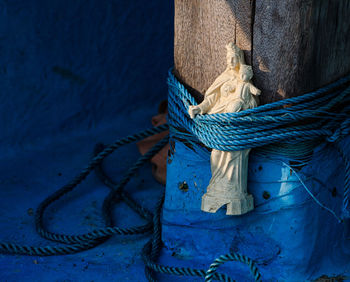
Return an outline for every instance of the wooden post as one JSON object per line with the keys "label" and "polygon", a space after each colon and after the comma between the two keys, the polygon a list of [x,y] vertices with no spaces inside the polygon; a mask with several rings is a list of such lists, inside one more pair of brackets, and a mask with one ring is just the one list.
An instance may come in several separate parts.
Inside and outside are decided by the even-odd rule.
{"label": "wooden post", "polygon": [[[336,190],[343,186],[342,165],[335,149],[328,145],[316,152],[300,174],[305,176],[312,175],[321,182],[307,179],[307,184],[316,198],[312,199],[299,182],[299,177],[282,158],[272,153],[269,159],[252,153],[249,163],[248,191],[254,197],[255,211],[241,216],[226,216],[226,207],[214,213],[201,212],[201,205],[212,175],[209,156],[198,148],[189,146],[177,138],[171,138],[171,152],[168,158],[166,192],[162,215],[162,239],[170,256],[181,258],[213,258],[230,250],[246,255],[257,262],[264,281],[304,281],[308,279],[320,281],[316,277],[329,275],[338,269],[341,274],[348,265],[347,237],[342,225],[334,218],[334,214],[318,206],[320,202],[340,214],[341,198],[333,195],[332,189]],[[350,0],[175,0],[175,33],[174,48],[175,74],[200,101],[207,89],[226,67],[226,43],[233,42],[244,51],[246,63],[252,65],[254,70],[254,85],[262,90],[261,103],[267,103],[299,95],[333,81],[350,72]],[[235,266],[227,265],[240,281],[246,281],[250,279]],[[339,254],[335,260],[328,252],[338,246],[334,253]]]}
{"label": "wooden post", "polygon": [[267,103],[286,98],[296,96],[324,85],[342,76],[350,71],[350,1],[346,0],[285,0],[281,1],[269,0],[175,0],[175,25],[174,54],[175,74],[189,89],[196,98],[200,101],[205,91],[213,81],[226,68],[225,45],[232,40],[244,51],[247,64],[252,64],[254,71],[254,83],[262,90],[261,103]]}

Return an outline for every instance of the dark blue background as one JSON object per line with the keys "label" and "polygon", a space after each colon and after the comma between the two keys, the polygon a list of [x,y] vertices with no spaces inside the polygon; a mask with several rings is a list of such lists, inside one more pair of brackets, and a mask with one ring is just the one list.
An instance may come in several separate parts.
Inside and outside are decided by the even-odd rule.
{"label": "dark blue background", "polygon": [[[173,65],[173,0],[0,0],[0,241],[34,246],[59,245],[43,239],[35,232],[34,209],[49,195],[72,180],[90,160],[93,147],[98,142],[110,143],[119,138],[150,126],[151,117],[157,112],[158,103],[166,98],[167,88],[166,83],[167,69]],[[150,238],[150,234],[135,236],[115,236],[93,249],[72,255],[43,257],[0,254],[0,281],[12,282],[23,281],[130,281],[145,282],[143,262],[140,255],[142,247]],[[192,190],[193,173],[191,168],[181,172],[181,179],[175,178],[168,185],[176,197],[171,198],[171,204],[178,205],[170,215],[177,220],[173,225],[162,222],[165,241],[160,258],[161,264],[193,267],[207,269],[214,257],[198,256],[203,245],[216,253],[215,245],[221,240],[210,240],[224,235],[234,243],[235,248],[242,246],[242,253],[265,256],[270,253],[275,254],[276,248],[268,241],[257,240],[257,233],[237,233],[234,229],[222,232],[211,232],[227,222],[214,220],[211,224],[199,211],[200,196],[197,189],[185,195],[177,189],[179,181],[186,180]],[[349,248],[343,248],[342,244],[340,226],[334,227],[334,218],[310,200],[306,215],[300,216],[304,210],[298,207],[275,217],[279,220],[294,217],[293,224],[298,220],[299,227],[292,233],[289,228],[291,222],[278,226],[270,224],[266,215],[260,224],[253,216],[250,224],[241,222],[246,229],[259,224],[284,240],[293,236],[293,242],[306,242],[305,253],[308,257],[310,247],[314,256],[304,260],[297,247],[290,263],[304,262],[299,266],[313,272],[310,276],[343,273],[348,276]],[[110,190],[92,173],[82,184],[50,207],[45,215],[45,226],[52,232],[67,234],[80,234],[106,226],[101,214],[102,201]],[[340,194],[335,197],[329,196],[334,186],[341,192],[344,182],[338,153],[332,147],[315,157],[315,177],[320,176],[321,184],[331,179],[330,189],[316,185],[314,189],[320,189],[322,203],[335,205],[339,208]],[[152,211],[165,188],[153,180],[150,164],[140,169],[125,189],[141,204]],[[117,182],[139,156],[136,146],[128,145],[106,159],[104,164],[106,172]],[[142,220],[123,203],[118,203],[112,213],[118,227],[128,227],[143,224]],[[230,262],[219,269],[225,273],[235,273],[232,277],[251,277],[246,266]],[[187,163],[192,166],[196,159],[193,152],[181,155],[181,147],[176,144],[177,156],[184,157],[179,166],[172,168],[176,174]],[[157,275],[161,281],[203,281],[202,278]],[[271,170],[274,166],[265,161],[259,177],[278,177]],[[208,159],[197,174],[198,179],[206,179],[209,163]],[[266,265],[267,272],[271,266],[283,278],[284,265]],[[299,182],[292,179],[295,191],[306,194]],[[192,221],[195,208],[201,218],[203,226]],[[278,191],[281,181],[269,180],[264,183],[269,187],[274,184]],[[282,255],[289,264],[286,250],[282,250]],[[291,179],[290,170],[281,168]],[[186,216],[188,206],[194,207]],[[343,148],[349,148],[347,139]],[[331,238],[336,244],[329,244]],[[203,236],[207,231],[211,236]]]}
{"label": "dark blue background", "polygon": [[[158,103],[167,96],[166,75],[173,62],[173,1],[114,0],[0,0],[0,231],[0,241],[33,246],[60,245],[41,238],[35,230],[34,212],[39,203],[55,191],[72,180],[90,160],[93,148],[97,142],[110,143],[121,137],[151,126],[151,117],[157,113]],[[143,246],[151,236],[115,236],[102,245],[91,250],[72,255],[43,257],[0,254],[0,281],[146,281],[143,264],[140,254]],[[45,226],[55,233],[78,234],[104,227],[105,223],[101,216],[101,205],[109,190],[93,173],[82,184],[50,207],[45,217]],[[151,165],[145,165],[126,188],[138,202],[152,210],[164,187],[152,180]],[[133,144],[119,150],[105,161],[106,172],[117,182],[139,156],[136,146]],[[120,203],[114,208],[114,217],[119,227],[133,226],[145,223],[124,204]]]}
{"label": "dark blue background", "polygon": [[134,0],[49,0],[0,0],[0,153],[15,151],[29,145],[37,146],[58,137],[98,127],[112,126],[120,122],[119,118],[125,114],[132,115],[142,109],[156,112],[158,102],[166,97],[166,74],[173,61],[173,1],[158,0],[154,1]]}

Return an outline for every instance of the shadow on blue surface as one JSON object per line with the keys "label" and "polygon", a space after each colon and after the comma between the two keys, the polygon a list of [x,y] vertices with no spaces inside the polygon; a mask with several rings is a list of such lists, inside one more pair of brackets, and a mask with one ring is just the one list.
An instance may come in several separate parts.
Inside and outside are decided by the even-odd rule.
{"label": "shadow on blue surface", "polygon": [[[35,232],[33,211],[40,201],[73,178],[89,159],[90,153],[94,143],[102,137],[98,135],[71,139],[69,143],[53,143],[47,148],[26,153],[17,158],[3,159],[0,166],[3,173],[1,195],[2,200],[0,226],[2,232],[1,239],[4,241],[37,246],[57,245],[57,243],[49,242],[39,237]],[[96,248],[73,255],[46,257],[9,256],[5,255],[0,255],[0,267],[1,281],[20,281],[25,277],[26,281],[145,281],[140,254],[142,247],[149,236],[116,236]],[[49,230],[56,232],[70,234],[78,234],[104,226],[101,214],[101,202],[109,191],[92,173],[82,185],[52,206],[47,213],[45,221]],[[142,204],[150,209],[154,208],[156,198],[160,195],[164,188],[151,178],[151,167],[144,167],[126,188]],[[131,146],[121,150],[106,161],[106,168],[116,181],[138,156],[136,148]],[[113,214],[117,225],[121,227],[132,226],[144,223],[133,211],[124,204],[117,204]],[[116,132],[106,131],[102,133],[105,140],[110,139]]]}
{"label": "shadow on blue surface", "polygon": [[49,141],[60,136],[99,127],[105,124],[115,125],[119,122],[118,118],[126,114],[125,121],[129,114],[140,109],[153,108],[156,113],[155,106],[166,97],[167,90],[166,81],[167,70],[173,63],[173,1],[128,1],[124,0],[102,1],[93,0],[83,1],[54,0],[50,1],[39,0],[17,1],[0,0],[0,136],[1,153],[30,144],[42,144],[43,138]]}
{"label": "shadow on blue surface", "polygon": [[[71,180],[90,159],[96,142],[110,143],[119,138],[149,127],[151,117],[156,111],[156,104],[166,96],[166,77],[168,67],[172,65],[172,38],[173,12],[172,1],[81,0],[73,1],[16,0],[10,1],[0,0],[0,172],[0,224],[2,241],[38,246],[55,245],[40,238],[34,228],[34,209],[43,199]],[[274,258],[283,259],[274,240],[266,241],[263,232],[260,238],[256,232],[233,232],[232,225],[249,229],[252,225],[267,223],[259,229],[274,237],[290,239],[290,246],[286,249],[293,253],[293,246],[301,248],[306,241],[316,244],[305,246],[315,254],[304,267],[310,277],[325,270],[349,273],[343,258],[349,255],[336,242],[333,248],[327,244],[327,239],[340,234],[337,228],[332,229],[334,219],[313,203],[299,186],[277,185],[278,174],[282,171],[291,179],[288,169],[269,163],[266,175],[274,177],[273,181],[262,183],[262,174],[254,184],[257,202],[262,205],[254,212],[272,213],[260,222],[245,223],[249,216],[227,220],[222,210],[212,216],[203,214],[199,209],[200,196],[206,187],[205,180],[210,175],[205,171],[198,173],[186,168],[190,190],[186,195],[177,189],[178,177],[173,175],[173,186],[169,183],[168,200],[165,206],[163,235],[167,236],[167,249],[163,248],[160,261],[167,264],[207,269],[212,259],[229,249],[242,250],[250,255],[261,256],[260,250]],[[0,281],[146,281],[140,253],[149,236],[115,236],[96,248],[73,255],[46,257],[0,255]],[[49,229],[60,233],[77,234],[103,226],[100,204],[109,191],[93,174],[73,192],[63,198],[49,209],[45,220]],[[298,227],[301,235],[289,231],[285,237],[283,228],[278,230],[282,233],[273,232],[275,217],[269,208],[273,208],[273,199],[269,202],[262,198],[264,189],[271,192],[272,198],[281,192],[294,191],[291,200],[303,198],[306,208],[299,213],[313,212],[315,217],[300,216],[306,222],[290,222],[290,227]],[[152,210],[164,188],[152,179],[150,166],[145,166],[126,188],[140,203]],[[139,156],[135,146],[129,145],[105,160],[106,171],[117,181]],[[123,227],[143,224],[142,220],[124,204],[118,204],[113,212],[117,226]],[[321,178],[334,180],[339,190],[342,185],[337,171],[332,167],[325,167],[316,159],[313,167]],[[242,281],[247,281],[249,274],[246,266],[228,264],[219,269]],[[330,196],[332,190],[323,189],[319,195],[335,208],[339,208],[339,198]],[[202,278],[186,278],[174,276],[161,276],[161,281],[202,281]],[[324,159],[335,160],[334,150],[324,151]],[[281,213],[286,224],[291,217],[286,211]],[[209,170],[208,159],[202,167]],[[260,244],[254,241],[258,238],[265,241]],[[211,229],[221,229],[213,235]],[[317,265],[321,255],[323,265]],[[221,237],[229,240],[220,241]]]}
{"label": "shadow on blue surface", "polygon": [[[94,145],[98,142],[110,143],[116,139],[149,127],[152,115],[157,112],[157,104],[166,97],[166,80],[167,70],[172,64],[173,32],[173,1],[98,1],[94,0],[82,1],[45,1],[41,0],[13,1],[0,0],[0,172],[0,216],[1,240],[26,245],[43,246],[56,243],[45,241],[36,234],[34,224],[34,210],[43,199],[69,181],[90,161]],[[0,255],[0,281],[145,281],[140,253],[148,237],[139,235],[128,237],[113,237],[99,247],[73,255],[46,257],[37,257]],[[109,190],[92,174],[84,183],[49,209],[45,220],[50,230],[62,233],[76,234],[103,226],[100,205]],[[153,210],[157,198],[164,188],[153,180],[150,167],[146,165],[126,187],[141,203]],[[128,145],[106,160],[106,170],[116,181],[139,156],[134,145]],[[144,222],[124,204],[119,204],[114,211],[117,226],[133,226]]]}

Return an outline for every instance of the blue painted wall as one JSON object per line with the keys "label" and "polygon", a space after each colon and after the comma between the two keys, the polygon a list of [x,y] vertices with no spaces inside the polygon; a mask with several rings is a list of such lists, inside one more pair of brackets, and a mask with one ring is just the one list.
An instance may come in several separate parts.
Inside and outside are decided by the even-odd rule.
{"label": "blue painted wall", "polygon": [[[215,213],[206,213],[201,211],[201,197],[205,193],[211,177],[209,153],[205,155],[198,147],[194,150],[173,138],[173,154],[169,157],[165,200],[163,209],[162,228],[162,237],[165,247],[163,261],[167,262],[169,256],[197,263],[198,268],[200,261],[208,263],[223,254],[235,252],[248,256],[256,262],[264,281],[313,281],[322,275],[333,276],[341,274],[349,279],[350,243],[346,223],[338,221],[334,215],[322,208],[308,193],[298,177],[302,179],[315,198],[325,206],[335,212],[336,216],[341,216],[344,184],[344,162],[333,145],[324,143],[314,149],[313,158],[301,170],[292,171],[289,165],[289,159],[278,155],[262,156],[258,154],[254,150],[250,153],[248,187],[249,193],[253,194],[255,210],[241,216],[227,216],[225,206]],[[247,266],[239,263],[228,263],[219,270],[231,275],[238,281],[252,281]],[[350,137],[346,137],[340,144],[345,154],[349,154]],[[184,180],[188,185],[188,190],[182,190],[180,185]]]}
{"label": "blue painted wall", "polygon": [[[157,112],[158,103],[167,96],[166,75],[173,62],[173,1],[115,0],[0,0],[0,219],[1,241],[37,246],[56,244],[43,239],[35,232],[34,211],[42,200],[68,182],[86,165],[96,142],[110,143],[117,138],[151,126],[150,118]],[[116,236],[101,246],[75,255],[51,257],[0,255],[0,281],[136,281],[141,282],[146,281],[140,251],[150,236],[124,237]],[[46,222],[51,231],[74,234],[105,226],[101,214],[101,204],[109,190],[92,174],[83,184],[54,207]],[[127,188],[139,202],[150,209],[154,207],[162,187],[153,180],[150,166],[145,166]],[[116,181],[139,156],[135,146],[131,145],[120,150],[106,161],[107,171]],[[118,226],[125,227],[140,224],[140,220],[131,210],[121,204],[116,207],[115,216]]]}
{"label": "blue painted wall", "polygon": [[24,146],[40,145],[46,140],[66,135],[99,127],[112,126],[118,127],[121,115],[127,116],[142,110],[156,111],[158,102],[166,97],[166,81],[167,70],[173,63],[173,1],[113,0],[27,0],[0,0],[0,153],[19,150]]}

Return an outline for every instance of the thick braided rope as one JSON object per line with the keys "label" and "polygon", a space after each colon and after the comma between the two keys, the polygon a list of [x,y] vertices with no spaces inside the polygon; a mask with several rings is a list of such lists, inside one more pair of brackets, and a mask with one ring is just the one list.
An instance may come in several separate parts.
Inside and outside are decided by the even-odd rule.
{"label": "thick braided rope", "polygon": [[[153,213],[144,207],[138,204],[126,191],[122,190],[121,192],[120,190],[120,196],[123,201],[132,209],[143,218],[150,222],[153,220]],[[101,164],[100,164],[95,168],[95,172],[98,178],[108,187],[112,190],[112,191],[117,189],[118,185],[118,184],[111,179],[104,171]],[[99,145],[101,152],[104,148],[104,145],[101,149],[101,145],[99,143]]]}
{"label": "thick braided rope", "polygon": [[[350,135],[350,75],[315,91],[299,96],[264,105],[251,109],[235,113],[228,113],[205,115],[198,115],[193,119],[189,118],[188,109],[190,105],[198,104],[185,88],[175,77],[170,70],[168,78],[169,92],[169,124],[175,137],[185,139],[191,133],[191,141],[202,143],[208,147],[224,151],[231,151],[270,146],[276,144],[299,144],[305,142],[319,142],[324,140],[335,144],[345,136]],[[342,154],[346,169],[344,188],[343,213],[344,217],[350,217],[350,184],[349,161],[346,156]]]}
{"label": "thick braided rope", "polygon": [[350,218],[350,196],[350,160],[347,158],[343,158],[345,161],[346,166],[345,169],[345,173],[344,192],[344,198],[343,203],[344,211],[343,209],[344,215],[344,217],[349,218]]}
{"label": "thick braided rope", "polygon": [[[117,195],[127,202],[133,209],[142,214],[142,216],[149,221],[147,224],[137,227],[121,228],[112,226],[104,228],[96,229],[83,235],[74,235],[56,234],[46,230],[43,223],[43,216],[46,208],[53,202],[57,200],[65,194],[71,191],[80,183],[81,183],[92,170],[100,165],[104,158],[121,146],[144,138],[150,136],[168,129],[167,125],[162,126],[146,130],[138,134],[124,138],[107,147],[95,157],[92,160],[89,164],[75,179],[65,186],[57,191],[47,198],[40,204],[36,214],[36,222],[37,230],[42,237],[54,241],[68,244],[68,246],[43,246],[45,247],[24,246],[12,243],[0,242],[0,253],[44,256],[70,254],[89,249],[101,243],[112,235],[125,235],[142,234],[151,231],[153,224],[150,220],[152,216],[150,212],[140,206],[125,192],[122,189],[136,170],[162,148],[168,141],[167,137],[153,147],[150,151],[139,159],[129,170],[122,180],[122,183],[118,184],[117,188],[121,195],[119,195],[112,191],[105,201],[111,207],[114,202]],[[110,214],[106,215],[108,222],[108,217]]]}
{"label": "thick braided rope", "polygon": [[78,244],[67,246],[54,246],[36,247],[32,246],[20,245],[14,243],[10,243],[0,242],[0,253],[7,254],[30,255],[42,256],[59,255],[73,254],[94,247],[94,245],[86,244],[87,245],[82,244]]}
{"label": "thick braided rope", "polygon": [[336,143],[336,147],[339,153],[342,158],[345,165],[344,190],[343,195],[344,193],[343,200],[343,207],[342,214],[343,212],[343,217],[348,218],[350,218],[350,170],[350,160],[342,149],[339,145],[340,144]]}
{"label": "thick braided rope", "polygon": [[[350,75],[338,81],[316,91],[299,96],[240,112],[206,115],[199,115],[192,121],[187,112],[189,105],[196,105],[197,103],[180,82],[169,72],[168,84],[169,88],[169,124],[174,127],[183,128],[195,136],[201,142],[207,146],[218,150],[231,151],[259,147],[281,142],[289,143],[330,138],[337,139],[348,134],[350,130],[350,106],[344,106],[338,111],[339,105],[346,105],[350,100]],[[337,111],[332,112],[333,108],[338,106]],[[280,108],[288,104],[288,108]],[[296,126],[296,122],[302,123]]]}
{"label": "thick braided rope", "polygon": [[[158,264],[154,262],[158,257],[162,246],[161,235],[161,219],[160,219],[162,208],[164,201],[165,194],[163,193],[157,203],[153,217],[153,230],[151,239],[144,247],[142,251],[142,257],[145,264],[145,274],[148,281],[155,282],[157,281],[155,274],[157,272],[165,274],[180,275],[206,277],[206,272],[205,270],[189,268],[166,266]],[[114,191],[120,190],[119,184],[114,182],[104,171],[100,163],[95,170],[97,175],[103,183]],[[152,213],[140,206],[123,190],[121,195],[128,205],[138,212],[141,216],[146,215],[146,219],[152,218]],[[258,281],[256,277],[260,278],[260,274],[254,262],[248,257],[238,254],[232,254],[241,260],[241,262],[248,264],[255,279]],[[222,281],[234,281],[233,279],[224,274],[214,272],[211,276],[213,278]],[[105,149],[102,146],[100,150]]]}
{"label": "thick braided rope", "polygon": [[[153,231],[151,240],[144,246],[142,253],[142,257],[145,263],[145,274],[148,280],[153,282],[157,281],[155,276],[155,272],[166,274],[181,275],[205,277],[206,271],[190,268],[166,266],[160,265],[153,262],[158,258],[162,246],[161,235],[161,222],[160,217],[164,199],[164,193],[160,198],[155,209],[154,215],[149,211],[136,203],[125,191],[121,191],[121,197],[127,204],[142,216],[153,221]],[[95,169],[97,175],[103,183],[114,191],[118,189],[118,184],[113,181],[104,171],[101,164]],[[214,278],[221,281],[226,281],[233,282],[234,280],[224,274],[219,273],[215,273]],[[103,147],[99,149],[103,151]]]}
{"label": "thick braided rope", "polygon": [[244,263],[248,265],[251,272],[254,277],[255,281],[261,281],[261,275],[258,269],[253,261],[249,258],[245,256],[238,253],[231,253],[229,254],[221,255],[221,256],[214,260],[214,261],[210,266],[206,273],[205,280],[207,282],[211,282],[213,279],[218,267],[226,262],[231,261],[236,261]]}
{"label": "thick braided rope", "polygon": [[[150,259],[149,254],[151,252],[152,246],[152,241],[149,241],[144,247],[142,251],[142,257],[144,262],[146,266],[159,273],[164,274],[180,276],[185,276],[202,277],[204,278],[206,274],[206,270],[187,267],[182,267],[166,266],[159,264],[155,263]],[[221,273],[215,273],[214,278],[215,279],[221,281],[230,282],[234,282],[236,281],[226,275]],[[149,279],[149,277],[147,277],[149,281],[153,282],[154,281],[158,281],[155,279]]]}
{"label": "thick braided rope", "polygon": [[[162,205],[158,203],[156,207],[155,215],[153,215],[150,211],[136,203],[126,191],[121,191],[121,196],[124,201],[130,207],[135,211],[142,217],[150,221],[154,222],[155,218],[159,218],[160,221],[160,210],[159,206]],[[119,186],[117,182],[116,184],[104,171],[101,164],[95,169],[97,175],[102,182],[108,187],[115,191],[118,190]],[[150,269],[146,267],[145,270],[145,274],[148,280],[151,281],[156,281],[154,276],[154,272]],[[104,146],[103,148],[100,148],[100,150],[104,150]],[[161,201],[164,197],[164,194],[161,198]],[[153,233],[154,231],[154,224],[153,226]],[[156,217],[157,213],[159,215]]]}
{"label": "thick braided rope", "polygon": [[168,143],[169,138],[170,137],[166,136],[152,148],[144,155],[138,159],[138,160],[128,171],[124,176],[120,182],[118,182],[118,183],[106,198],[103,203],[102,209],[103,211],[103,216],[105,219],[107,223],[108,219],[111,226],[113,224],[111,215],[113,203],[113,199],[119,195],[122,192],[123,188],[134,174],[137,170],[139,168],[147,161],[150,159],[160,150]]}
{"label": "thick braided rope", "polygon": [[[142,251],[142,257],[145,264],[147,268],[154,270],[156,272],[163,274],[182,276],[205,277],[206,271],[202,269],[198,269],[187,267],[163,266],[165,265],[158,264],[151,260],[150,255],[152,251],[152,240],[150,240],[144,247]],[[214,273],[214,279],[221,281],[230,282],[236,281],[226,275],[221,273]],[[153,276],[148,276],[146,271],[146,276],[148,281],[152,282],[157,281]]]}
{"label": "thick braided rope", "polygon": [[[340,118],[344,119],[344,114],[340,114],[336,117],[332,117],[328,122],[323,121],[313,122],[308,124],[296,125],[286,128],[288,124],[293,124],[298,120],[293,117],[291,119],[272,122],[268,121],[256,125],[253,120],[247,121],[245,125],[236,125],[233,118],[232,124],[228,123],[224,125],[218,124],[209,124],[201,123],[200,117],[191,120],[187,115],[187,111],[181,110],[172,106],[172,102],[169,98],[169,121],[172,126],[179,128],[183,128],[195,135],[198,140],[209,147],[225,151],[240,150],[251,148],[264,146],[280,142],[289,143],[321,139],[332,136],[335,129],[338,133],[338,138],[345,135],[348,131],[349,123],[345,121],[343,124],[342,132],[338,127],[330,128],[331,121],[335,119],[339,120]],[[344,95],[350,92],[348,88]],[[308,114],[309,119],[314,118]],[[291,115],[289,112],[286,116]]]}
{"label": "thick braided rope", "polygon": [[[87,167],[77,176],[71,182],[48,197],[37,208],[35,220],[37,232],[44,238],[53,241],[65,243],[71,243],[73,242],[78,243],[89,239],[91,235],[89,234],[74,236],[53,233],[46,230],[43,224],[43,214],[48,206],[52,203],[57,200],[65,194],[71,191],[86,178],[89,173],[102,162],[102,160],[112,153],[121,146],[140,140],[146,137],[163,131],[167,129],[166,125],[161,127],[158,127],[153,130],[149,129],[137,134],[119,140],[106,148],[91,160]],[[136,170],[137,169],[150,158],[152,153],[155,154],[154,149],[150,154],[142,156],[129,170],[123,179],[123,185],[127,184],[127,181]],[[107,206],[111,206],[106,203],[112,203],[115,193],[111,192],[104,201],[103,213],[105,220],[110,221],[106,219],[105,212]],[[105,236],[105,234],[96,231],[96,236]],[[156,145],[155,150],[159,151],[161,147]],[[126,231],[126,235],[131,233]],[[123,233],[123,229],[119,229]],[[163,140],[163,147],[165,142]]]}
{"label": "thick braided rope", "polygon": [[[126,235],[145,233],[149,231],[153,225],[153,232],[152,239],[145,246],[143,250],[143,256],[146,267],[145,272],[149,281],[156,281],[155,275],[154,271],[169,274],[198,276],[205,277],[205,270],[201,270],[189,268],[162,266],[153,262],[159,255],[162,243],[161,240],[161,224],[160,217],[162,206],[164,199],[164,193],[158,202],[155,213],[152,219],[152,213],[138,204],[131,197],[127,192],[123,191],[124,187],[138,168],[148,160],[168,142],[168,137],[166,137],[143,156],[130,168],[119,183],[116,183],[104,173],[101,164],[104,158],[114,151],[109,148],[118,148],[123,142],[118,141],[110,146],[105,148],[100,146],[95,152],[96,155],[84,171],[77,176],[72,182],[50,196],[40,205],[37,214],[40,218],[39,223],[41,230],[40,234],[47,239],[68,244],[70,246],[47,246],[43,247],[23,246],[17,244],[0,242],[0,253],[47,256],[54,255],[70,254],[82,251],[93,247],[100,243],[105,239],[115,234]],[[112,223],[111,216],[111,210],[113,203],[117,200],[123,200],[142,217],[149,221],[147,224],[139,227],[121,228],[115,227],[108,227],[94,230],[88,233],[80,235],[69,235],[53,233],[45,230],[43,223],[43,217],[45,209],[53,202],[57,200],[62,196],[75,188],[92,170],[95,169],[97,176],[112,190],[104,202],[104,215],[106,223]],[[224,274],[215,273],[213,277],[221,281],[235,281]],[[137,140],[141,135],[136,135],[131,138],[122,139],[128,143]],[[145,132],[152,135],[152,130]],[[163,130],[167,130],[167,126],[163,126]],[[158,132],[159,128],[153,131]],[[150,222],[151,218],[153,222]]]}
{"label": "thick braided rope", "polygon": [[[151,250],[149,256],[152,261],[156,260],[159,256],[160,251],[162,246],[161,235],[161,221],[160,217],[163,204],[164,203],[165,193],[163,193],[163,194],[160,198],[157,203],[156,208],[153,219],[153,230],[151,246]],[[145,267],[145,274],[149,281],[156,281],[155,275],[154,271],[150,268],[146,266]]]}
{"label": "thick braided rope", "polygon": [[[317,90],[303,95],[282,100],[272,103],[267,104],[251,109],[235,113],[224,114],[216,115],[217,118],[233,115],[236,117],[242,117],[253,114],[259,114],[264,115],[268,111],[269,115],[275,111],[279,113],[283,112],[287,109],[280,109],[280,107],[285,106],[289,106],[289,110],[291,105],[297,109],[309,109],[311,104],[319,103],[322,95],[329,95],[329,97],[333,97],[335,93],[337,95],[340,93],[338,88],[342,86],[347,85],[350,81],[350,75],[345,77],[344,77],[333,83],[331,83]],[[180,91],[176,94],[179,94],[182,101],[185,105],[191,104],[196,105],[197,104],[194,98],[189,94],[187,90],[176,78],[172,73],[172,69],[170,69],[168,73],[168,84],[170,88],[177,88],[173,91]],[[319,100],[315,100],[316,97]]]}
{"label": "thick braided rope", "polygon": [[46,233],[43,227],[43,220],[42,216],[47,206],[60,198],[67,193],[71,191],[85,179],[98,164],[102,162],[104,158],[105,158],[112,153],[121,146],[141,140],[147,137],[161,132],[167,130],[168,126],[166,125],[161,126],[145,130],[137,134],[131,135],[121,139],[117,141],[109,146],[103,151],[93,158],[85,168],[69,183],[49,196],[42,202],[41,202],[36,211],[35,220],[37,232],[45,238],[49,239],[50,235]]}
{"label": "thick braided rope", "polygon": [[[160,218],[161,210],[164,199],[164,192],[163,194],[157,203],[154,215],[149,211],[135,202],[127,192],[121,190],[121,196],[124,201],[134,210],[142,217],[148,220],[153,222],[153,228],[152,239],[149,244],[152,244],[150,251],[150,255],[154,260],[158,257],[161,246],[161,242],[160,235],[161,237],[160,224]],[[113,191],[118,190],[119,185],[116,183],[106,174],[101,165],[96,168],[96,173],[100,180],[108,187]],[[153,270],[146,266],[145,269],[145,275],[149,281],[156,281],[155,274]]]}
{"label": "thick braided rope", "polygon": [[[160,216],[162,207],[164,200],[164,193],[157,205],[153,221],[154,222],[152,239],[148,242],[147,242],[142,251],[142,257],[145,264],[145,273],[148,281],[153,282],[157,281],[155,274],[152,270],[159,273],[175,275],[182,276],[191,276],[206,277],[207,271],[201,269],[197,269],[186,267],[180,267],[166,266],[159,264],[155,263],[155,261],[158,257],[160,252],[162,242],[161,239],[161,225]],[[235,259],[248,265],[256,281],[261,281],[260,274],[254,262],[249,258],[245,256],[235,253],[230,255],[238,259]],[[222,273],[217,273],[213,269],[213,273],[211,274],[211,278],[221,281],[227,281],[234,282],[235,280]]]}

